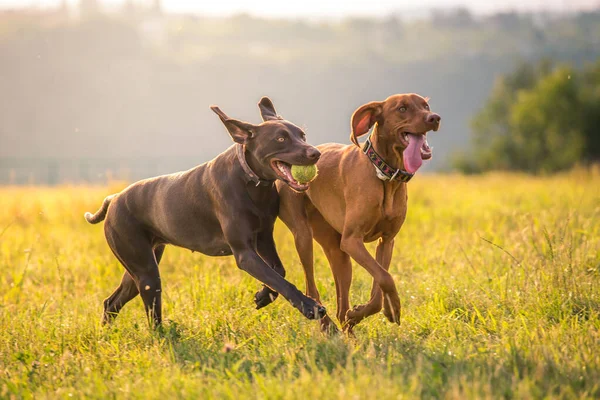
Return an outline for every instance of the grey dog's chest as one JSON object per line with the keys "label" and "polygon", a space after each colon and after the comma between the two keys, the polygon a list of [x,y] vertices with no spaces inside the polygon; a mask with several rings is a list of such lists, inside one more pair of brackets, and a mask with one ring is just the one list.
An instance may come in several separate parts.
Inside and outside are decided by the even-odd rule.
{"label": "grey dog's chest", "polygon": [[[241,239],[248,237],[256,240],[256,235],[260,232],[272,231],[278,212],[279,203],[276,191],[265,190],[266,188],[260,188],[263,190],[255,190],[251,188],[243,196],[235,197],[232,202],[224,207],[217,207],[221,210],[215,216],[215,223],[208,224],[211,228],[206,230],[199,227],[194,243],[189,243],[187,248],[211,256],[225,256],[232,255],[232,251],[225,234],[224,229],[232,225],[236,228],[233,233]],[[230,237],[232,232],[228,232]]]}

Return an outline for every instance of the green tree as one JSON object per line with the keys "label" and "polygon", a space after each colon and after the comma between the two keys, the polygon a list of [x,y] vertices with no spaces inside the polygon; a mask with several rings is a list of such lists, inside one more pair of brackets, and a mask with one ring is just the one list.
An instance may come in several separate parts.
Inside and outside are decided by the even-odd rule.
{"label": "green tree", "polygon": [[586,132],[584,152],[586,160],[596,162],[600,162],[600,60],[587,68],[584,72],[581,81],[582,84],[581,103],[582,108],[581,113],[581,123],[584,127],[584,132]]}
{"label": "green tree", "polygon": [[455,166],[465,172],[477,172],[490,169],[519,170],[536,173],[543,172],[554,172],[571,167],[576,164],[598,160],[600,156],[600,140],[597,134],[597,128],[600,123],[600,62],[581,72],[567,66],[553,68],[548,60],[535,65],[522,64],[512,73],[498,80],[487,103],[472,120],[474,152],[469,156],[461,155],[455,159]]}
{"label": "green tree", "polygon": [[539,80],[535,86],[529,90],[522,90],[517,92],[516,101],[510,105],[508,126],[511,133],[507,144],[511,152],[510,168],[532,172],[551,172],[571,167],[583,157],[584,137],[581,124],[581,104],[577,78],[574,71],[567,67],[561,67]]}
{"label": "green tree", "polygon": [[511,141],[510,114],[512,104],[516,101],[519,91],[528,90],[535,86],[540,77],[547,75],[551,69],[551,62],[546,59],[535,65],[528,63],[522,63],[510,74],[502,76],[496,81],[486,105],[476,114],[471,123],[474,154],[460,154],[455,157],[455,166],[465,172],[476,172],[491,169],[510,169],[515,155],[514,145]]}

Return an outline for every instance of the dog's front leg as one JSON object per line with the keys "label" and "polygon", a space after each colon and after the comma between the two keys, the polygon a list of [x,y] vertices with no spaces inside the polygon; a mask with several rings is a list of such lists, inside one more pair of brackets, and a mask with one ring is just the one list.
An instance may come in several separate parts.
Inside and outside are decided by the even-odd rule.
{"label": "dog's front leg", "polygon": [[[357,306],[361,308],[362,318],[365,318],[380,311],[383,303],[384,306],[384,314],[389,321],[394,321],[394,314],[395,310],[391,309],[391,301],[383,301],[382,291],[378,284],[374,280],[371,291],[371,297],[368,303],[362,306]],[[394,244],[394,239],[384,238],[380,238],[376,251],[376,261],[381,265],[384,270],[389,272],[389,268],[390,266]]]}
{"label": "dog's front leg", "polygon": [[[278,255],[273,238],[273,231],[272,230],[260,232],[257,237],[257,251],[261,258],[274,270],[284,278],[286,273],[283,265]],[[254,297],[254,301],[257,309],[267,306],[271,303],[278,297],[279,293],[271,289],[271,288],[263,284],[263,288],[256,293]]]}
{"label": "dog's front leg", "polygon": [[[400,324],[400,317],[401,305],[397,290],[393,279],[389,272],[380,265],[369,253],[364,244],[362,235],[360,236],[343,233],[341,243],[341,249],[355,260],[360,265],[368,271],[374,279],[374,283],[378,285],[383,293],[383,299],[388,302],[385,316],[392,322]],[[366,316],[368,310],[365,305],[361,305],[349,310],[346,315],[349,324],[355,325]]]}
{"label": "dog's front leg", "polygon": [[292,284],[286,280],[268,265],[264,261],[252,247],[248,245],[242,245],[230,244],[238,267],[263,283],[273,290],[279,293],[284,297],[307,318],[312,319],[321,319],[326,313],[325,308],[312,299],[305,296]]}

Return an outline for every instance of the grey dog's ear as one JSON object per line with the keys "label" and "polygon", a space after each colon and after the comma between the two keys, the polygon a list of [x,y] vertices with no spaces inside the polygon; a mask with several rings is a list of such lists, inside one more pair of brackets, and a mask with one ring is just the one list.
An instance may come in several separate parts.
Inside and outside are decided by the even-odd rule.
{"label": "grey dog's ear", "polygon": [[230,118],[217,106],[213,105],[214,106],[210,106],[211,110],[217,114],[225,126],[228,131],[234,142],[241,144],[246,144],[248,140],[252,139],[256,131],[256,126],[252,124],[234,119]]}
{"label": "grey dog's ear", "polygon": [[263,121],[276,120],[282,120],[283,118],[277,114],[272,101],[266,96],[261,98],[260,102],[258,104]]}

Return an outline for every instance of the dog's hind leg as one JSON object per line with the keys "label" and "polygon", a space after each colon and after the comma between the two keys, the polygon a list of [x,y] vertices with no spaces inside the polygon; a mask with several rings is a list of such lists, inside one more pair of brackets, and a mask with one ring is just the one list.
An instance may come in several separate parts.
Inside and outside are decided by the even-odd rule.
{"label": "dog's hind leg", "polygon": [[[138,226],[130,221],[126,223],[120,221],[118,226],[113,226],[110,216],[105,223],[105,232],[108,244],[115,255],[126,269],[131,279],[124,277],[125,285],[121,291],[117,288],[118,295],[113,299],[122,298],[127,294],[131,296],[134,292],[131,284],[132,280],[142,298],[148,317],[156,327],[162,320],[162,287],[157,263],[162,255],[162,249],[158,248],[156,255],[147,234]],[[136,296],[134,295],[128,300]]]}
{"label": "dog's hind leg", "polygon": [[[283,221],[293,234],[295,246],[303,268],[305,277],[306,295],[314,299],[321,304],[320,295],[317,288],[314,275],[314,258],[313,235],[313,226],[315,226],[315,234],[322,240],[330,241],[331,237],[340,236],[324,220],[317,210],[311,205],[305,195],[296,193],[287,188],[281,188],[280,192],[281,200],[279,217]],[[327,314],[320,321],[321,329],[325,332],[334,333],[338,330],[335,324]],[[339,237],[336,242],[339,249]]]}
{"label": "dog's hind leg", "polygon": [[[314,229],[315,238],[322,248],[329,262],[334,279],[336,291],[337,313],[337,317],[344,330],[351,334],[352,326],[346,325],[346,314],[349,308],[349,292],[352,280],[352,266],[350,258],[347,254],[340,250],[341,235],[325,221],[323,217],[315,210],[311,215],[311,223]],[[321,326],[323,330],[336,330],[335,324],[326,315],[321,321]]]}
{"label": "dog's hind leg", "polygon": [[126,271],[123,276],[121,283],[118,287],[108,298],[104,300],[104,310],[102,320],[102,325],[112,322],[124,305],[138,295],[139,291],[131,275]]}
{"label": "dog's hind leg", "polygon": [[161,264],[160,263],[161,260],[166,246],[164,245],[159,245],[155,247],[153,251],[154,251],[155,259],[157,264]]}

